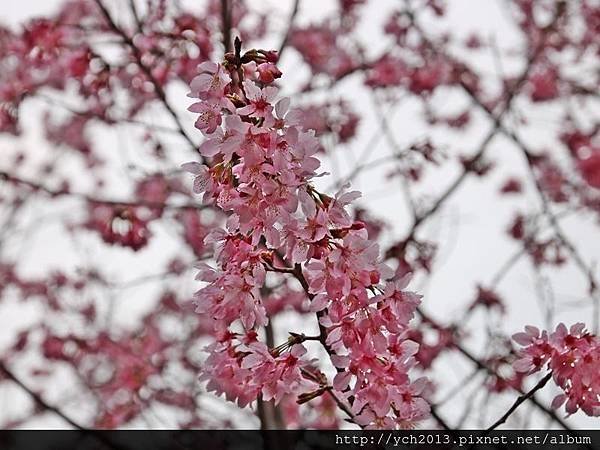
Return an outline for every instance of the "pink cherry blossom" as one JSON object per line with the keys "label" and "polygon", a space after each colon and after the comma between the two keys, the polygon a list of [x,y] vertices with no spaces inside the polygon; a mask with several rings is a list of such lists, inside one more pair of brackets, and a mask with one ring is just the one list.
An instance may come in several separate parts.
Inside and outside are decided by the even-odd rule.
{"label": "pink cherry blossom", "polygon": [[206,100],[212,98],[219,99],[224,96],[225,89],[231,81],[230,77],[223,67],[212,62],[208,61],[199,65],[198,69],[202,72],[194,78],[191,83],[191,96]]}
{"label": "pink cherry blossom", "polygon": [[[421,297],[405,291],[408,279],[394,280],[392,270],[381,262],[378,245],[369,240],[365,224],[353,219],[346,208],[361,195],[344,187],[332,197],[318,192],[311,183],[320,164],[315,155],[321,147],[313,131],[288,118],[289,100],[276,101],[277,89],[269,85],[279,72],[272,62],[258,64],[263,88],[248,78],[232,88],[233,77],[226,77],[222,66],[203,65],[204,72],[192,84],[192,94],[202,99],[189,109],[201,115],[195,125],[208,137],[199,150],[203,156],[214,157],[216,162],[210,167],[194,162],[182,166],[195,175],[194,191],[203,194],[204,201],[215,205],[228,215],[226,230],[215,230],[205,237],[205,245],[214,244],[216,265],[200,263],[197,279],[205,283],[194,296],[198,312],[212,317],[215,331],[226,338],[206,348],[210,355],[201,379],[208,381],[208,388],[243,406],[261,395],[264,400],[282,401],[286,395],[296,395],[303,402],[324,395],[323,385],[314,385],[321,375],[312,375],[302,335],[293,334],[282,346],[271,348],[257,338],[258,331],[269,323],[264,295],[268,272],[293,273],[301,283],[325,334],[320,339],[339,370],[330,388],[347,401],[355,415],[355,423],[367,427],[411,427],[428,416],[429,406],[424,398],[427,381],[411,382],[409,373],[416,363],[417,344],[407,339],[405,334]],[[227,91],[244,93],[245,105],[233,110],[223,96]],[[263,51],[253,51],[251,58],[262,58]],[[243,334],[233,332],[241,327]]]}
{"label": "pink cherry blossom", "polygon": [[243,123],[238,115],[229,115],[224,118],[224,129],[219,127],[215,129],[213,134],[202,143],[199,148],[200,154],[207,157],[211,157],[216,155],[221,154],[226,162],[230,160],[233,153],[241,144],[247,131],[249,126]]}
{"label": "pink cherry blossom", "polygon": [[197,128],[206,134],[212,134],[222,122],[221,105],[218,103],[207,101],[203,101],[192,104],[188,109],[189,111],[200,114],[195,124]]}
{"label": "pink cherry blossom", "polygon": [[257,68],[257,73],[258,71],[260,81],[264,83],[272,83],[276,79],[281,77],[282,75],[281,71],[278,69],[276,65],[270,62],[266,62],[258,65]]}
{"label": "pink cherry blossom", "polygon": [[250,81],[244,81],[243,85],[245,90],[246,95],[250,103],[245,107],[238,109],[238,114],[243,115],[253,115],[256,117],[266,118],[271,116],[273,109],[271,103],[275,98],[277,91],[276,87],[269,86],[261,89],[254,83]]}
{"label": "pink cherry blossom", "polygon": [[545,364],[552,373],[554,381],[564,392],[555,397],[552,405],[555,409],[566,403],[565,409],[568,414],[573,414],[580,409],[590,416],[600,416],[600,379],[598,375],[600,371],[600,340],[586,331],[584,324],[578,323],[568,328],[561,322],[553,333],[541,332],[536,328],[529,325],[524,333],[517,333],[513,337],[516,342],[523,346],[519,353],[519,358],[514,364],[515,371],[532,373],[541,370]]}
{"label": "pink cherry blossom", "polygon": [[541,102],[551,100],[559,96],[558,75],[556,68],[552,67],[545,67],[540,69],[530,77],[531,89],[530,97],[535,102]]}
{"label": "pink cherry blossom", "polygon": [[579,160],[577,164],[580,172],[585,181],[592,187],[600,189],[600,150],[594,150],[590,156],[584,159]]}

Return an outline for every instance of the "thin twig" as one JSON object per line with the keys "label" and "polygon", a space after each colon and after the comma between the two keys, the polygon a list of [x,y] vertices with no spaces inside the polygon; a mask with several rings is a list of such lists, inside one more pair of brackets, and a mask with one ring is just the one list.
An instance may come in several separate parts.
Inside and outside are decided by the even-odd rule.
{"label": "thin twig", "polygon": [[280,45],[278,50],[278,54],[280,58],[288,44],[291,33],[293,29],[296,17],[299,10],[300,0],[295,0],[293,7],[288,20],[287,27],[284,37]]}
{"label": "thin twig", "polygon": [[[455,349],[474,364],[480,369],[495,377],[500,377],[495,370],[476,357],[468,350],[464,346],[457,342],[453,344]],[[543,405],[533,394],[526,399],[547,415],[553,420],[566,430],[571,430],[571,427],[566,423],[552,410]],[[441,327],[420,308],[418,308],[417,312],[426,322],[430,323],[435,327]],[[522,390],[516,389],[519,393],[523,394]]]}
{"label": "thin twig", "polygon": [[[543,38],[539,45],[531,52],[524,70],[517,80],[512,86],[505,99],[501,111],[497,114],[493,116],[493,126],[479,146],[479,150],[468,160],[463,170],[449,186],[425,212],[421,214],[414,220],[413,224],[401,246],[401,250],[404,250],[408,244],[414,240],[417,231],[425,221],[437,212],[457,189],[465,182],[472,169],[478,162],[482,160],[493,138],[500,132],[501,120],[510,110],[513,102],[521,88],[529,77],[529,73],[534,63],[545,47],[545,41]],[[437,53],[440,53],[417,23],[414,15],[409,9],[406,12],[414,28],[421,36],[427,46]],[[395,253],[397,246],[390,248],[386,254],[388,257]],[[453,60],[447,55],[443,55],[448,59]],[[467,87],[463,82],[461,85],[465,88]]]}
{"label": "thin twig", "polygon": [[66,422],[74,428],[83,431],[88,429],[68,416],[56,407],[48,403],[37,393],[30,388],[15,375],[11,370],[6,367],[4,363],[0,362],[0,373],[13,382],[29,395],[33,401],[43,409],[56,415]]}
{"label": "thin twig", "polygon": [[529,391],[519,396],[512,406],[508,409],[506,413],[492,425],[486,430],[491,431],[507,421],[507,420],[522,403],[533,397],[534,394],[545,386],[552,377],[552,372],[549,372]]}
{"label": "thin twig", "polygon": [[0,171],[0,181],[4,180],[11,183],[26,186],[34,191],[43,192],[52,197],[70,197],[84,200],[89,203],[93,203],[114,206],[143,207],[159,209],[184,210],[201,210],[206,207],[197,203],[187,203],[178,205],[161,202],[155,202],[143,200],[122,200],[106,199],[92,196],[82,193],[65,190],[55,190],[29,180],[23,179],[10,174],[4,171]]}
{"label": "thin twig", "polygon": [[30,397],[38,407],[59,417],[74,428],[80,431],[91,435],[106,445],[116,450],[127,450],[127,448],[113,442],[103,434],[93,429],[87,428],[75,420],[70,417],[58,408],[45,401],[41,396],[30,388],[21,380],[0,360],[0,376],[3,376],[10,380],[14,383]]}
{"label": "thin twig", "polygon": [[328,387],[327,392],[329,393],[336,403],[341,410],[348,415],[351,420],[354,421],[355,416],[352,412],[333,391],[333,387]]}
{"label": "thin twig", "polygon": [[197,145],[185,130],[180,118],[168,102],[166,94],[162,86],[154,76],[151,69],[143,61],[141,51],[134,43],[131,37],[116,24],[107,8],[103,5],[102,0],[95,0],[96,4],[101,11],[111,29],[123,39],[125,43],[131,50],[137,64],[144,73],[153,86],[158,98],[172,117],[176,124],[180,134],[193,149],[198,149]]}

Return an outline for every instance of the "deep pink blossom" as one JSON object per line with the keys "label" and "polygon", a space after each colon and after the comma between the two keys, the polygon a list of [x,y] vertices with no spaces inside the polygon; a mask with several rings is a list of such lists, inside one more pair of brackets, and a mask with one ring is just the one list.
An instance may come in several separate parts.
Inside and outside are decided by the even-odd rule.
{"label": "deep pink blossom", "polygon": [[587,183],[592,187],[600,189],[600,150],[595,150],[588,158],[582,159],[578,161],[578,168],[582,176]]}
{"label": "deep pink blossom", "polygon": [[257,73],[258,71],[260,81],[264,83],[272,83],[275,79],[280,78],[282,74],[275,64],[268,62],[257,65]]}
{"label": "deep pink blossom", "polygon": [[586,331],[584,324],[578,323],[568,328],[561,322],[553,333],[540,332],[536,327],[527,326],[525,332],[516,334],[512,337],[517,343],[523,346],[519,353],[519,359],[514,363],[515,371],[532,373],[540,370],[546,365],[551,371],[555,382],[564,392],[556,396],[551,405],[556,409],[566,403],[565,409],[568,414],[573,414],[580,409],[590,416],[600,416],[600,358],[600,340]]}

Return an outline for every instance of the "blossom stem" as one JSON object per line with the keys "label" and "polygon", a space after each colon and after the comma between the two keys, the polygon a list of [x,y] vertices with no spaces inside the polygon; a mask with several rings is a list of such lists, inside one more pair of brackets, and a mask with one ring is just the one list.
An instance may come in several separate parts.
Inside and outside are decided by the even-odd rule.
{"label": "blossom stem", "polygon": [[350,419],[354,420],[354,415],[347,405],[345,405],[339,397],[334,393],[333,389],[330,385],[327,389],[327,391],[331,396],[334,400],[340,409],[349,416]]}

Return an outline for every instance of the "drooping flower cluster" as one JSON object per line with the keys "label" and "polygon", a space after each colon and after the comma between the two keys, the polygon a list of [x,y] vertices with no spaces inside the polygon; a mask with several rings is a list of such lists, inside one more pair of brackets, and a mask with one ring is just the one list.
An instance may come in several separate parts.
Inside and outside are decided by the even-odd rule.
{"label": "drooping flower cluster", "polygon": [[514,364],[515,371],[533,373],[542,369],[546,364],[553,374],[554,382],[565,392],[555,397],[552,404],[555,409],[566,403],[565,408],[568,414],[572,414],[581,409],[589,416],[600,416],[600,339],[586,331],[584,323],[578,323],[568,328],[561,322],[553,333],[548,333],[531,326],[525,327],[525,332],[515,334],[513,338],[516,342],[524,347],[520,352],[520,357]]}
{"label": "drooping flower cluster", "polygon": [[[420,301],[418,296],[404,290],[408,280],[389,280],[394,273],[380,261],[378,245],[369,240],[365,225],[351,218],[347,207],[361,194],[343,189],[332,197],[319,192],[311,182],[320,164],[315,155],[320,146],[313,132],[286,118],[290,101],[285,98],[276,101],[277,89],[268,84],[281,73],[275,68],[276,54],[254,49],[240,56],[239,49],[227,55],[223,64],[204,63],[199,67],[201,72],[192,82],[190,96],[199,100],[189,108],[200,115],[195,124],[207,138],[199,150],[210,164],[190,163],[183,166],[195,175],[194,188],[204,200],[227,213],[226,230],[214,230],[206,240],[216,244],[215,257],[217,268],[201,263],[198,278],[207,284],[196,293],[198,311],[213,318],[218,341],[208,347],[210,353],[202,378],[209,381],[208,388],[244,406],[261,395],[264,400],[279,400],[286,394],[301,396],[301,401],[318,397],[330,388],[345,403],[356,423],[366,427],[408,427],[427,416],[429,408],[422,396],[428,383],[424,378],[411,382],[408,372],[416,363],[417,344],[407,339],[408,325]],[[293,333],[285,344],[272,349],[258,340],[258,331],[268,323],[263,294],[269,272],[296,278],[302,286],[319,321],[321,333],[317,340],[325,347],[338,371],[331,387],[315,372],[314,363],[306,359],[305,335]],[[264,76],[260,68],[272,64],[272,78]]]}

